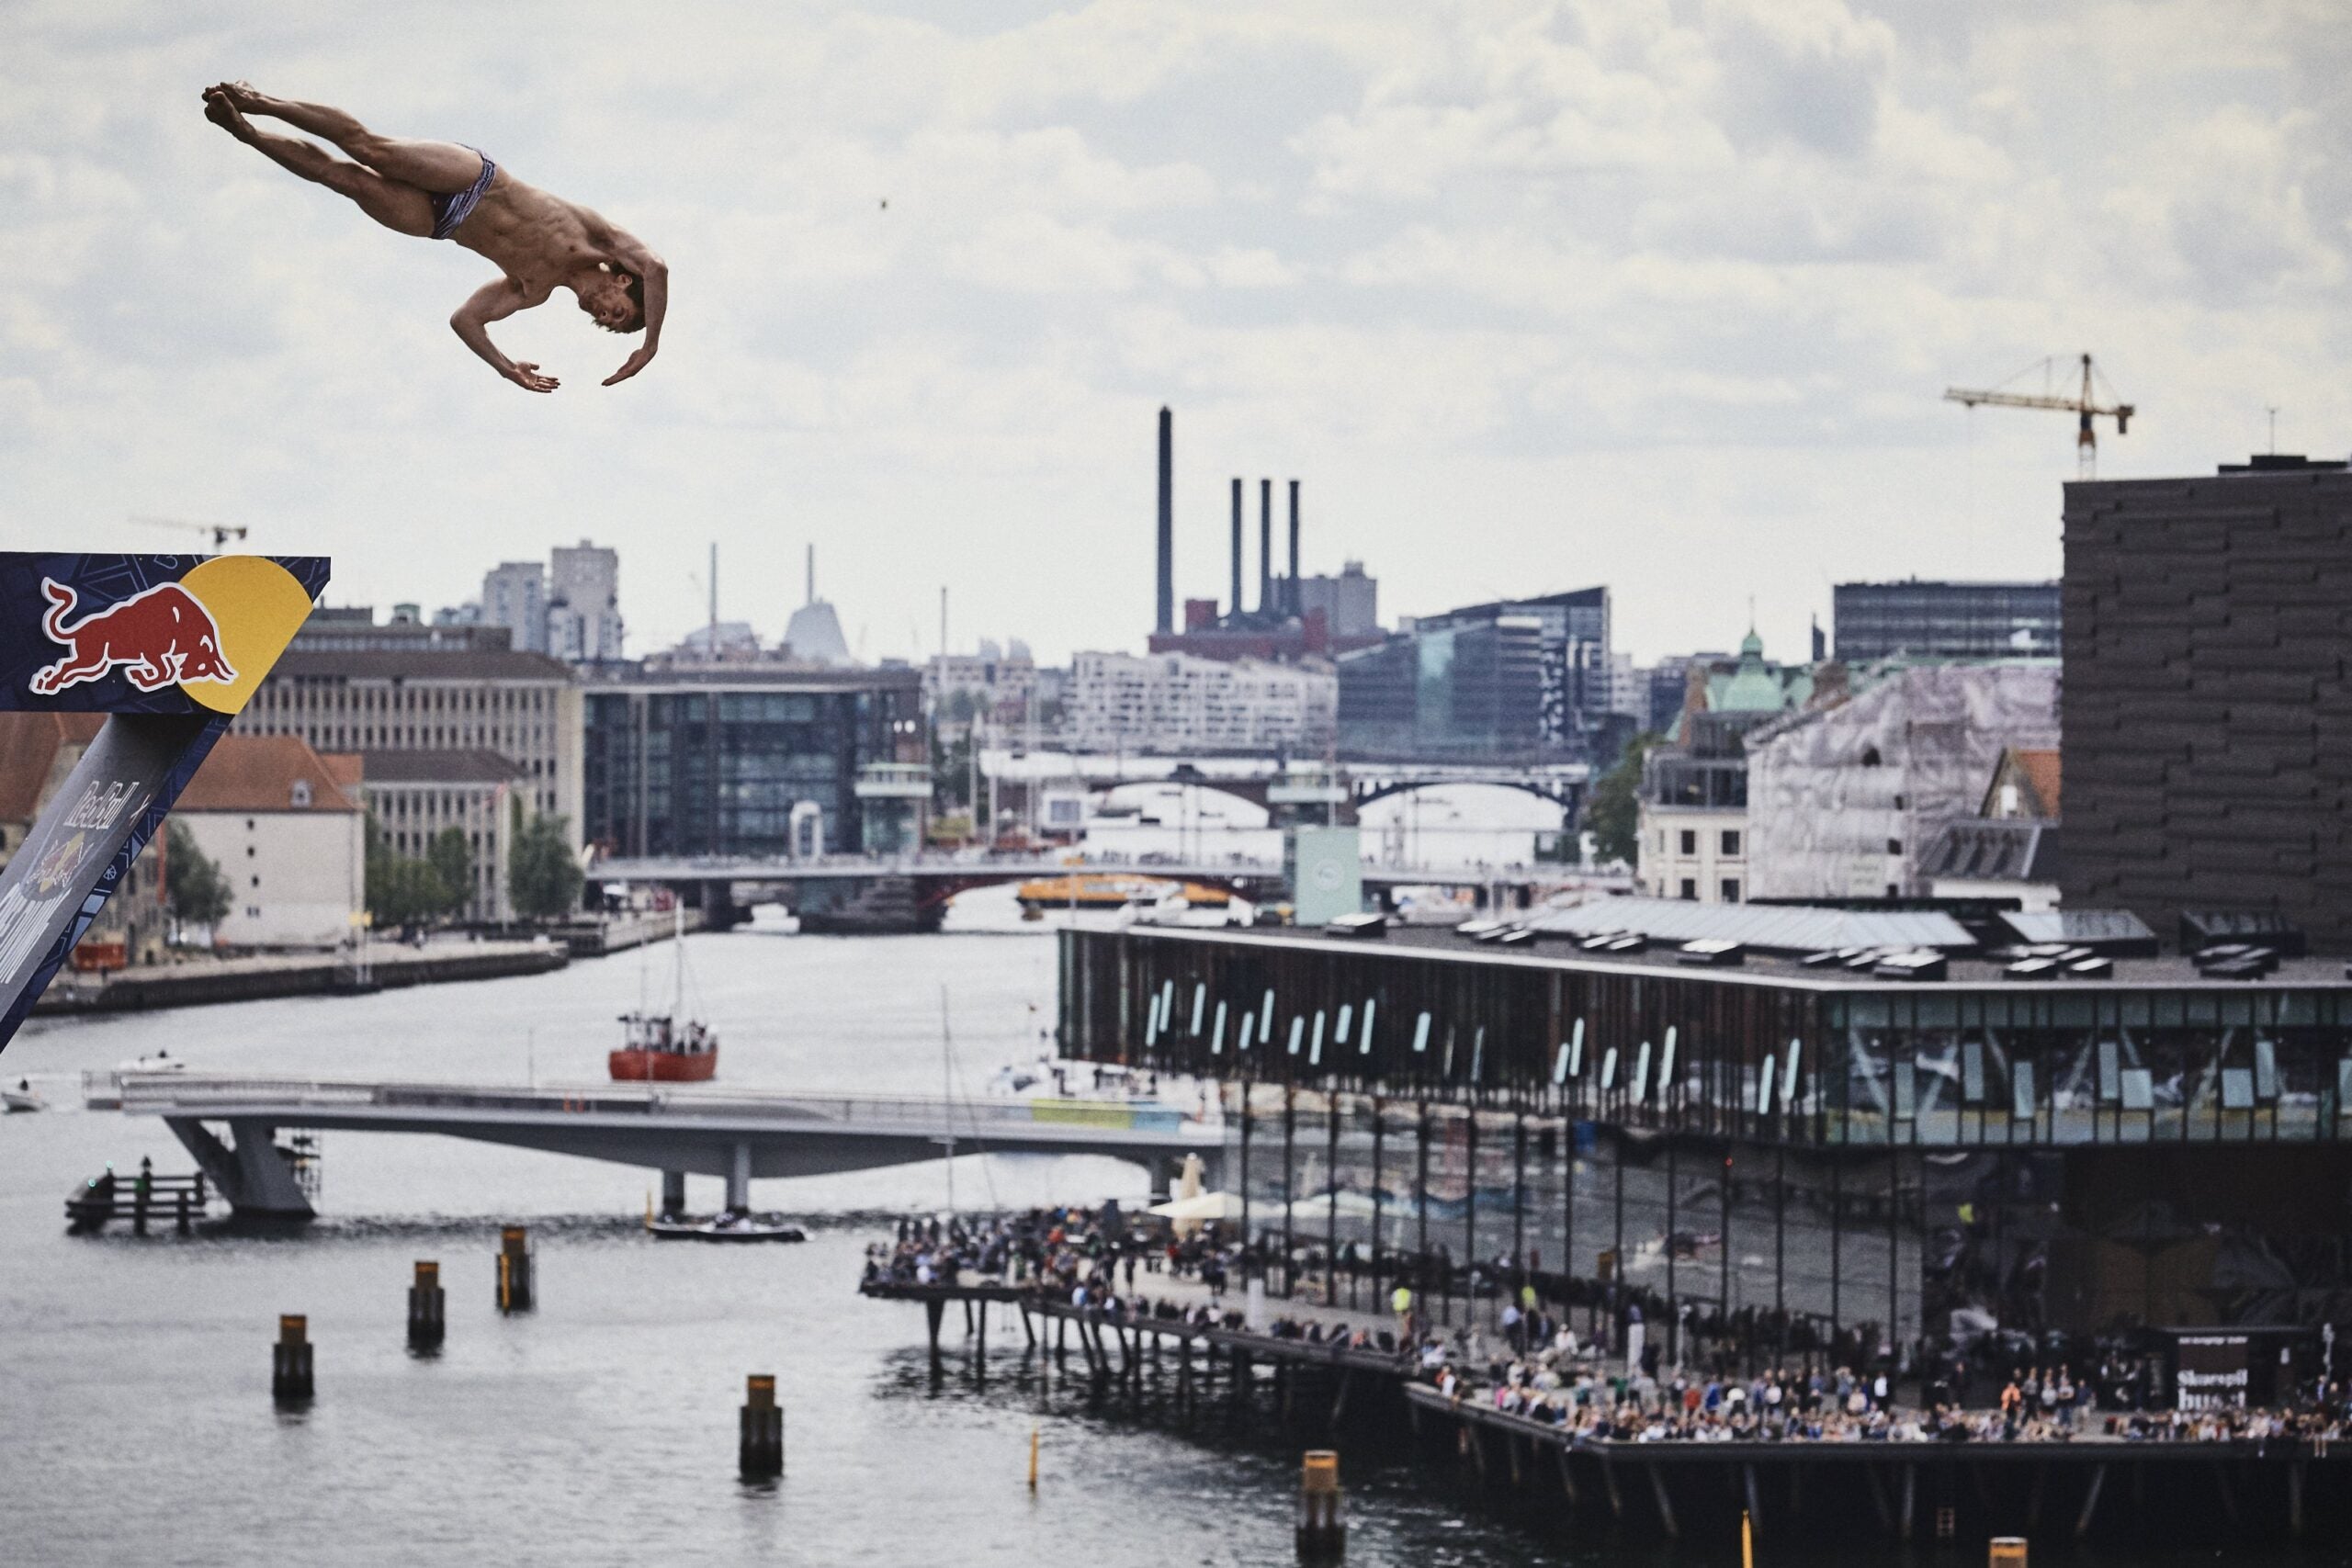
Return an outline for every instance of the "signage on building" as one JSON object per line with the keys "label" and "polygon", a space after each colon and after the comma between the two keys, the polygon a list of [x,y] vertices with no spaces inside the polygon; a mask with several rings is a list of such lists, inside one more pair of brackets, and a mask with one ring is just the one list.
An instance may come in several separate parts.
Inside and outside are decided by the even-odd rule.
{"label": "signage on building", "polygon": [[2176,1404],[2183,1411],[2245,1407],[2252,1379],[2252,1341],[2248,1335],[2229,1333],[2181,1334],[2177,1339]]}

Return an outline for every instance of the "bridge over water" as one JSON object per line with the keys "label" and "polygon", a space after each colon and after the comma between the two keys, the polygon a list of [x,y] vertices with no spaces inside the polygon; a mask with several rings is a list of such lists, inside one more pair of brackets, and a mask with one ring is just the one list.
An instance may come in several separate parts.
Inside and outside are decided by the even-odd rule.
{"label": "bridge over water", "polygon": [[681,1208],[686,1173],[723,1177],[729,1208],[747,1208],[752,1179],[827,1174],[922,1162],[950,1153],[1105,1155],[1165,1172],[1193,1152],[1215,1167],[1222,1147],[1221,1126],[1157,1103],[1084,1100],[977,1100],[772,1092],[695,1086],[616,1084],[529,1086],[322,1079],[130,1072],[89,1075],[84,1088],[88,1108],[162,1117],[240,1215],[302,1219],[314,1213],[287,1152],[277,1144],[279,1130],[434,1134],[636,1166],[663,1172],[665,1205]]}

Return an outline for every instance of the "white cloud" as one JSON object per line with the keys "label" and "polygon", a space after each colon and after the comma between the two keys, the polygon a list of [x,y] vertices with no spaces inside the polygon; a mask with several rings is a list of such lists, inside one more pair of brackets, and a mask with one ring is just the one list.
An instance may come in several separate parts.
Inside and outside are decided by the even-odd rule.
{"label": "white cloud", "polygon": [[[1645,654],[1730,641],[1754,592],[1770,641],[1791,648],[1838,576],[2054,570],[2057,483],[2073,467],[2065,420],[1946,406],[1938,392],[2088,346],[2143,415],[2102,454],[2109,471],[2197,471],[2261,438],[2264,404],[2282,405],[2281,439],[2324,451],[2352,446],[2346,259],[2352,221],[2352,44],[2317,0],[2247,8],[2180,1],[1921,8],[1871,0],[1111,0],[993,17],[959,6],[694,8],[651,27],[619,4],[420,5],[370,18],[276,0],[170,12],[122,0],[18,0],[0,30],[0,544],[153,545],[121,519],[153,513],[251,521],[263,546],[334,552],[340,599],[449,601],[472,592],[485,566],[585,535],[617,544],[640,647],[700,619],[684,556],[719,539],[725,601],[773,607],[814,539],[827,588],[871,653],[910,651],[952,581],[959,627],[1027,636],[1045,650],[1133,643],[1148,614],[1151,411],[1177,407],[1181,592],[1219,592],[1227,476],[1302,477],[1310,567],[1361,556],[1408,614],[1492,593],[1610,581],[1622,634]],[[619,389],[595,386],[627,349],[560,308],[503,323],[501,341],[564,378],[555,398],[528,399],[476,365],[444,323],[488,265],[459,248],[395,238],[231,142],[198,117],[197,89],[223,74],[340,103],[396,133],[459,137],[645,235],[673,265],[677,302],[661,361]]]}

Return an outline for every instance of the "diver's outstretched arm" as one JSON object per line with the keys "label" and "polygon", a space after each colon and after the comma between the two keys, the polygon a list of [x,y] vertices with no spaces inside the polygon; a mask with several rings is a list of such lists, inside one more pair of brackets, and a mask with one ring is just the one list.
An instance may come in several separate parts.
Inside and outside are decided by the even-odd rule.
{"label": "diver's outstretched arm", "polygon": [[551,392],[559,387],[557,378],[540,373],[536,364],[513,362],[490,340],[486,325],[542,302],[530,298],[509,278],[502,278],[479,289],[451,316],[450,324],[463,342],[503,377],[533,392]]}

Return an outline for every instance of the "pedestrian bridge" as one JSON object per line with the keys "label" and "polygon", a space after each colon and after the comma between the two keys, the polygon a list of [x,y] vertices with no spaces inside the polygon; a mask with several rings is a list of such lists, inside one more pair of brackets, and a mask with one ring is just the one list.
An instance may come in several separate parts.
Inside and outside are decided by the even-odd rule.
{"label": "pedestrian bridge", "polygon": [[276,1134],[282,1129],[441,1134],[641,1167],[663,1172],[665,1208],[683,1209],[685,1174],[724,1177],[730,1208],[746,1208],[752,1179],[822,1175],[921,1162],[949,1153],[1102,1155],[1144,1165],[1160,1178],[1192,1152],[1214,1163],[1222,1145],[1221,1124],[1164,1102],[1108,1100],[962,1099],[775,1092],[700,1086],[613,1084],[526,1086],[124,1072],[87,1075],[84,1093],[88,1108],[162,1117],[240,1215],[310,1218],[314,1213]]}

